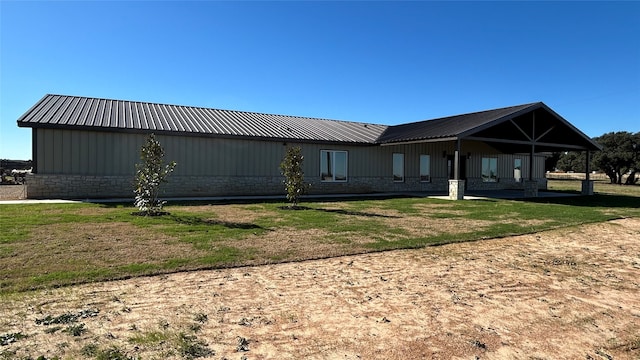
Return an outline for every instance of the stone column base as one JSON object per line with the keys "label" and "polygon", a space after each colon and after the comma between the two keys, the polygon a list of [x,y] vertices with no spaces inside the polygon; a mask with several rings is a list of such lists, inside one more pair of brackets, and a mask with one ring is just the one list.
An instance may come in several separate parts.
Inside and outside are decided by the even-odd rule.
{"label": "stone column base", "polygon": [[449,180],[449,199],[452,200],[463,200],[464,198],[465,180]]}
{"label": "stone column base", "polygon": [[581,194],[584,195],[594,195],[594,181],[590,180],[582,180],[582,185]]}
{"label": "stone column base", "polygon": [[524,192],[524,197],[527,198],[538,197],[538,182],[535,180],[525,180],[523,184]]}

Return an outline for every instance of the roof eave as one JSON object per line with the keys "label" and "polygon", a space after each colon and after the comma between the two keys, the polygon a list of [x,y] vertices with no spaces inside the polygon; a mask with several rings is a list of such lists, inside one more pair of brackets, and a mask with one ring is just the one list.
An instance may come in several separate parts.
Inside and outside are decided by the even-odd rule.
{"label": "roof eave", "polygon": [[68,130],[102,132],[110,132],[136,134],[148,134],[153,133],[157,135],[196,137],[241,140],[255,140],[275,142],[308,143],[335,145],[364,146],[369,146],[378,145],[374,142],[360,141],[347,141],[318,139],[258,136],[248,135],[219,134],[209,133],[191,132],[164,130],[106,127],[66,125],[41,123],[19,122],[18,127],[37,129],[45,129]]}
{"label": "roof eave", "polygon": [[598,151],[603,150],[603,146],[594,141],[588,136],[581,131],[561,116],[554,111],[544,103],[540,103],[541,107],[542,107],[547,111],[563,122],[567,126],[573,130],[573,131],[579,135],[591,145],[594,147],[589,150]]}
{"label": "roof eave", "polygon": [[458,137],[454,136],[448,136],[450,137],[429,138],[419,139],[394,141],[390,141],[376,142],[375,144],[382,146],[405,145],[409,144],[428,143],[454,141],[458,140]]}

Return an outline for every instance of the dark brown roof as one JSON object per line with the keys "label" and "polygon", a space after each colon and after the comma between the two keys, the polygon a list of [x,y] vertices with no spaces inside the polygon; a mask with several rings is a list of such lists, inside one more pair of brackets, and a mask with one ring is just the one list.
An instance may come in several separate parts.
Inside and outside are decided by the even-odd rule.
{"label": "dark brown roof", "polygon": [[361,143],[372,144],[388,126],[381,125],[313,118],[216,109],[119,100],[57,95],[46,95],[28,111],[17,120],[20,127],[51,128],[67,128],[118,131],[153,131],[159,133],[165,132],[206,136],[221,136],[330,142]]}

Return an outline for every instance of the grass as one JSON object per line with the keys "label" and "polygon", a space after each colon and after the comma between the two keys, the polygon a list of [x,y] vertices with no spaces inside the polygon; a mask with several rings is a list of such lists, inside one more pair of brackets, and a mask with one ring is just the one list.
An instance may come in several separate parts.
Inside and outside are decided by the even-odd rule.
{"label": "grass", "polygon": [[[187,270],[206,269],[299,260],[404,248],[415,248],[446,243],[502,237],[619,218],[640,216],[640,186],[620,186],[597,182],[595,186],[596,196],[586,197],[543,198],[524,201],[499,200],[451,201],[420,198],[397,198],[381,200],[353,200],[337,202],[304,202],[301,210],[287,210],[279,203],[264,203],[221,205],[184,203],[167,206],[170,215],[155,217],[133,216],[134,208],[128,205],[70,204],[56,204],[0,205],[0,295],[42,288]],[[580,188],[580,181],[549,181],[549,189],[565,192],[577,192]]]}

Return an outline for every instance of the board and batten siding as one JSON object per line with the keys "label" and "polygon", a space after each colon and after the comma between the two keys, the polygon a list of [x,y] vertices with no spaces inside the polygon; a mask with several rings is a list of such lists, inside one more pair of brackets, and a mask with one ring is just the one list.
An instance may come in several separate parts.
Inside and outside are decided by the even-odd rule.
{"label": "board and batten siding", "polygon": [[[36,137],[37,144],[37,173],[43,174],[104,175],[133,175],[135,171],[135,164],[140,162],[140,149],[147,135],[141,134],[49,129],[35,129],[38,133]],[[176,136],[156,135],[165,151],[165,161],[176,161],[178,165],[175,170],[174,175],[205,176],[248,176],[252,175],[271,176],[280,176],[279,165],[284,155],[284,147],[281,142]]]}
{"label": "board and batten siding", "polygon": [[[470,158],[468,158],[466,163],[467,167],[467,177],[480,177],[482,173],[482,158],[485,157],[498,159],[497,165],[498,177],[499,179],[514,178],[514,165],[515,159],[521,159],[521,179],[528,179],[529,175],[529,154],[506,154],[484,153],[472,153]],[[544,178],[545,156],[536,154],[534,157],[534,178]]]}
{"label": "board and batten siding", "polygon": [[107,175],[133,175],[135,171],[135,163],[139,161],[139,151],[145,139],[144,135],[133,134],[84,131],[75,131],[52,129],[33,129],[38,132],[36,137],[37,145],[37,165],[36,172],[42,174]]}
{"label": "board and batten siding", "polygon": [[[304,168],[306,176],[319,177],[320,150],[348,151],[348,177],[392,177],[392,153],[405,153],[405,173],[407,177],[419,177],[419,155],[424,154],[431,155],[431,172],[433,177],[447,177],[446,159],[442,157],[443,152],[453,153],[452,145],[445,143],[433,143],[387,146],[322,144],[289,142],[286,146],[280,141],[262,141],[256,140],[156,135],[165,150],[165,161],[176,161],[178,164],[173,175],[204,176],[281,176],[279,165],[283,158],[287,146],[301,146],[305,157]],[[44,174],[92,175],[133,175],[135,171],[135,164],[140,162],[139,153],[147,135],[140,134],[52,129],[37,129],[37,173]]]}
{"label": "board and batten siding", "polygon": [[[448,184],[448,157],[454,154],[454,142],[441,142],[395,145],[304,143],[238,138],[199,137],[157,134],[157,138],[165,150],[165,162],[176,161],[178,165],[164,189],[165,196],[271,195],[284,193],[280,168],[287,146],[301,146],[304,157],[305,180],[312,183],[311,193],[354,193],[420,191],[446,191]],[[35,198],[90,198],[131,196],[135,164],[140,162],[139,153],[147,135],[135,133],[38,128],[34,141],[37,145],[35,175],[28,179],[27,196]],[[484,144],[463,143],[461,155],[467,157],[466,174],[469,189],[500,188],[513,188],[513,160],[518,157],[522,158],[523,180],[528,177],[528,154],[520,155],[499,154]],[[347,182],[326,182],[320,180],[320,155],[322,150],[348,151]],[[499,181],[491,184],[483,183],[481,177],[481,157],[498,157]],[[393,182],[393,153],[404,153],[404,182]],[[430,155],[430,182],[420,182],[419,155]],[[537,179],[544,179],[544,156],[536,156],[534,169]]]}

